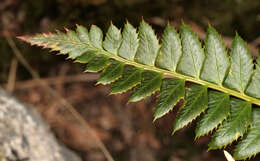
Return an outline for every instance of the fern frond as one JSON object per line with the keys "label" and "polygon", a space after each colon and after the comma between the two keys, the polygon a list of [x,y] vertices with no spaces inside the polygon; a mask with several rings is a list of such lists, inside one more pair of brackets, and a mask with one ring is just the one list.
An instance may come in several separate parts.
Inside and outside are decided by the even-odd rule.
{"label": "fern frond", "polygon": [[[77,62],[86,64],[85,72],[97,72],[102,71],[97,83],[100,84],[112,84],[110,92],[113,94],[125,92],[133,88],[134,89],[130,96],[129,101],[138,101],[147,97],[160,90],[160,92],[154,114],[154,120],[158,119],[166,114],[182,99],[184,100],[183,106],[179,111],[176,119],[173,125],[173,133],[187,125],[199,116],[202,115],[197,124],[196,133],[196,138],[207,134],[215,129],[217,129],[209,145],[209,149],[217,149],[222,148],[240,138],[243,139],[236,148],[234,157],[237,159],[245,159],[257,154],[260,150],[260,134],[258,125],[255,124],[259,122],[259,110],[254,108],[260,105],[260,58],[257,58],[256,69],[253,68],[253,60],[247,45],[237,33],[233,42],[229,58],[226,48],[220,36],[212,26],[208,27],[204,50],[198,38],[189,26],[183,23],[180,30],[180,36],[173,26],[168,24],[162,36],[161,43],[157,38],[151,26],[143,20],[140,24],[138,31],[127,21],[122,32],[115,25],[111,24],[104,38],[101,30],[97,26],[92,25],[89,31],[85,27],[77,25],[76,31],[69,30],[65,33],[60,32],[47,34],[39,34],[32,36],[23,36],[19,38],[31,44],[49,48],[54,51],[58,51],[62,54],[68,54],[69,58],[73,59]],[[251,150],[244,152],[245,147]],[[164,78],[164,76],[171,77],[173,78]]]}

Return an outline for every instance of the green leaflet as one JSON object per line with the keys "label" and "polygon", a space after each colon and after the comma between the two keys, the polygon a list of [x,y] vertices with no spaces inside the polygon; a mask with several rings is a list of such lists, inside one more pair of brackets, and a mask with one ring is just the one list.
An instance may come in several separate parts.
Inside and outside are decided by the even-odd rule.
{"label": "green leaflet", "polygon": [[252,127],[249,128],[248,132],[245,136],[243,140],[239,142],[235,149],[234,154],[235,159],[238,160],[244,160],[248,158],[250,158],[260,152],[260,109],[258,108],[254,108],[253,111],[253,123]]}
{"label": "green leaflet", "polygon": [[245,93],[256,98],[260,98],[260,54],[258,54],[257,64],[256,65],[256,69],[252,78],[252,80],[249,85]]}
{"label": "green leaflet", "polygon": [[88,34],[88,30],[84,27],[80,25],[77,25],[77,33],[79,38],[81,42],[88,44],[90,43],[89,37]]}
{"label": "green leaflet", "polygon": [[142,82],[141,81],[142,70],[139,69],[135,67],[131,66],[126,66],[124,67],[124,71],[122,76],[123,77],[113,83],[110,92],[113,94],[121,93],[126,91],[134,87],[138,84]]}
{"label": "green leaflet", "polygon": [[180,79],[165,78],[164,80],[163,78],[162,84],[160,89],[160,93],[157,104],[155,108],[154,115],[154,121],[167,113],[171,110],[172,110],[176,103],[183,98],[184,98],[185,90],[185,81]]}
{"label": "green leaflet", "polygon": [[98,84],[104,84],[102,85],[108,84],[113,82],[119,78],[120,78],[123,72],[124,66],[124,64],[120,62],[113,60],[112,61],[109,65],[103,72],[100,76],[98,80]]}
{"label": "green leaflet", "polygon": [[75,62],[82,63],[87,63],[92,59],[95,57],[95,52],[91,51],[88,51],[84,53],[80,56],[76,58]]}
{"label": "green leaflet", "polygon": [[238,34],[236,34],[235,38],[232,43],[231,54],[231,67],[228,75],[224,83],[224,85],[230,88],[238,91],[242,93],[244,93],[245,90],[252,75],[253,71],[253,65],[252,56],[246,44]]}
{"label": "green leaflet", "polygon": [[103,44],[104,49],[110,52],[110,53],[117,54],[117,51],[121,43],[121,35],[120,30],[111,23],[111,24],[109,28],[104,41]]}
{"label": "green leaflet", "polygon": [[224,44],[221,38],[217,32],[213,27],[209,26],[207,32],[207,36],[205,41],[206,45],[206,56],[203,68],[201,75],[201,79],[218,84],[222,84],[222,82],[223,82],[230,65],[226,51]]}
{"label": "green leaflet", "polygon": [[213,130],[227,118],[230,112],[230,106],[229,95],[227,94],[216,91],[214,91],[210,90],[208,93],[208,108],[206,112],[201,118],[197,124],[196,131],[196,138],[207,134],[211,131]]}
{"label": "green leaflet", "polygon": [[181,39],[183,51],[183,55],[180,60],[176,71],[187,75],[192,76],[196,78],[199,78],[203,64],[203,63],[205,56],[203,49],[202,50],[200,42],[197,37],[194,33],[189,26],[183,23],[180,30],[181,35]]}
{"label": "green leaflet", "polygon": [[173,126],[173,133],[187,125],[191,122],[203,112],[207,109],[208,98],[207,93],[207,88],[204,86],[192,84],[188,84],[186,88],[185,105],[185,106],[180,109],[177,116]]}
{"label": "green leaflet", "polygon": [[181,41],[175,29],[169,24],[168,24],[162,36],[162,42],[161,51],[158,55],[156,61],[156,65],[161,68],[173,71],[176,71],[177,65],[182,54]]}
{"label": "green leaflet", "polygon": [[159,49],[160,46],[157,38],[152,28],[144,21],[142,21],[139,27],[139,34],[140,44],[138,47],[137,52],[135,58],[136,61],[143,64],[147,65],[154,66],[155,60],[158,53]]}
{"label": "green leaflet", "polygon": [[99,49],[103,49],[102,46],[103,38],[103,34],[101,29],[95,25],[92,25],[90,29],[89,36],[91,43],[94,47]]}
{"label": "green leaflet", "polygon": [[104,69],[107,65],[109,58],[107,56],[99,54],[98,54],[92,58],[88,63],[85,69],[85,72],[98,72]]}
{"label": "green leaflet", "polygon": [[118,51],[118,55],[126,59],[131,60],[133,61],[137,50],[139,40],[138,39],[138,33],[137,35],[136,30],[128,21],[125,25],[122,35],[123,39],[122,40],[121,46],[120,46]]}
{"label": "green leaflet", "polygon": [[233,98],[231,98],[230,103],[231,111],[230,115],[227,119],[222,125],[216,132],[213,136],[212,140],[209,144],[209,149],[218,149],[223,147],[231,143],[235,140],[236,140],[244,134],[249,125],[251,125],[252,119],[252,105],[248,102]]}
{"label": "green leaflet", "polygon": [[155,92],[160,89],[162,78],[162,74],[160,73],[147,71],[142,73],[142,79],[141,83],[131,94],[129,100],[131,102],[135,102],[147,97],[148,96],[149,96]]}

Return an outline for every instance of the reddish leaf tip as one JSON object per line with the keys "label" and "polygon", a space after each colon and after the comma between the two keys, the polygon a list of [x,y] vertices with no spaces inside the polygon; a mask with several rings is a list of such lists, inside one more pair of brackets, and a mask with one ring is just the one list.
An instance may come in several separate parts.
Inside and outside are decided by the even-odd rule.
{"label": "reddish leaf tip", "polygon": [[55,30],[57,34],[58,34],[62,33],[57,29]]}
{"label": "reddish leaf tip", "polygon": [[70,31],[68,28],[64,27],[65,31],[68,32]]}
{"label": "reddish leaf tip", "polygon": [[28,36],[17,36],[16,38],[26,42],[30,42],[28,40]]}

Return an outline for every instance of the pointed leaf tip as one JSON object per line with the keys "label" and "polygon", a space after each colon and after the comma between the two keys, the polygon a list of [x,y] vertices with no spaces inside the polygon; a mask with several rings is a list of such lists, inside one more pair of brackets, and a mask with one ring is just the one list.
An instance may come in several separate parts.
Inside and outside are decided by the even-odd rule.
{"label": "pointed leaf tip", "polygon": [[27,36],[17,36],[16,38],[24,41],[27,42]]}

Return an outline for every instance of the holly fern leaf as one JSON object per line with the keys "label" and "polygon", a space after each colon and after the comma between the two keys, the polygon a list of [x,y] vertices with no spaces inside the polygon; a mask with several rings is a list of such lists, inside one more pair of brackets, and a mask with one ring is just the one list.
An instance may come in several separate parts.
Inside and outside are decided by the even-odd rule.
{"label": "holly fern leaf", "polygon": [[205,43],[205,50],[202,46],[200,41],[189,26],[183,23],[179,32],[171,25],[167,25],[160,41],[158,39],[151,26],[143,20],[140,24],[138,30],[127,21],[122,31],[111,23],[111,24],[105,36],[98,26],[93,25],[88,29],[77,24],[76,31],[67,30],[65,34],[60,32],[44,34],[37,34],[33,36],[25,36],[17,37],[33,45],[49,48],[53,51],[57,51],[62,54],[67,54],[69,58],[73,59],[77,62],[86,64],[85,72],[102,72],[98,80],[98,84],[112,84],[110,93],[114,94],[121,93],[133,89],[129,101],[133,102],[138,101],[147,97],[160,90],[160,92],[154,112],[154,120],[163,116],[173,109],[176,104],[182,100],[183,104],[178,113],[175,121],[173,124],[173,133],[184,127],[200,116],[195,132],[196,138],[207,134],[214,131],[213,137],[209,144],[209,149],[220,149],[236,141],[239,141],[234,151],[234,159],[245,159],[253,156],[260,152],[260,131],[259,127],[260,117],[258,106],[260,106],[260,57],[257,59],[255,65],[247,45],[237,33],[234,39],[229,54],[220,36],[212,26],[208,27]]}

